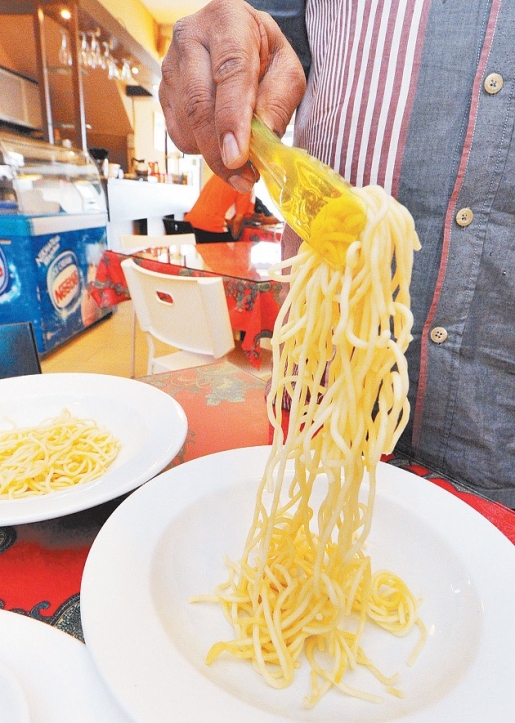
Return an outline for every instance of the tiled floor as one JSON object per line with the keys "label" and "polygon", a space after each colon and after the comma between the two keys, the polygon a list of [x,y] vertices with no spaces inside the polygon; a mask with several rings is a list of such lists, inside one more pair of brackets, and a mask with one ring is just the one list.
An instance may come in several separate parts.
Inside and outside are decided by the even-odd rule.
{"label": "tiled floor", "polygon": [[[131,377],[131,354],[132,302],[128,301],[119,305],[111,316],[106,318],[73,339],[62,347],[49,354],[41,363],[43,372],[66,372],[70,371],[111,374],[126,377]],[[238,342],[236,342],[236,349],[227,356],[229,360],[250,372],[265,378],[270,374],[270,352],[264,349],[261,370],[256,370],[245,357]],[[145,336],[137,326],[136,333],[136,342],[135,377],[144,376],[147,372],[147,346]],[[162,347],[162,353],[169,353],[169,349],[162,344],[160,348],[156,344],[158,353]]]}

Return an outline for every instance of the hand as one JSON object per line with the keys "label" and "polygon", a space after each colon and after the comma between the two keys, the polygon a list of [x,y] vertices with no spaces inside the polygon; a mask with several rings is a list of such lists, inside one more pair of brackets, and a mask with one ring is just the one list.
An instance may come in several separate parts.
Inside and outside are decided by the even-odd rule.
{"label": "hand", "polygon": [[276,23],[267,13],[259,12],[242,0],[214,0],[201,10],[176,22],[172,42],[162,67],[163,77],[160,88],[160,99],[170,137],[183,153],[202,154],[212,170],[242,193],[249,192],[257,178],[248,162],[251,119],[255,113],[281,137],[305,90],[305,76],[299,60]]}

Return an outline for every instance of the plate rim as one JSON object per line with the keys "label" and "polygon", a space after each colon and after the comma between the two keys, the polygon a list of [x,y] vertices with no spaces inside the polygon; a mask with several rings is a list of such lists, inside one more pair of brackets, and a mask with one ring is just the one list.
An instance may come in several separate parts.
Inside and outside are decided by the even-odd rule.
{"label": "plate rim", "polygon": [[[152,434],[148,433],[146,438],[151,440],[151,449],[145,452],[146,462],[134,465],[134,460],[129,460],[89,483],[46,495],[23,498],[15,500],[0,499],[0,527],[44,521],[79,512],[112,500],[134,490],[162,471],[172,460],[180,450],[187,436],[188,424],[184,410],[175,398],[158,388],[140,380],[108,374],[73,372],[55,372],[0,379],[0,416],[4,403],[19,398],[29,398],[37,393],[40,386],[42,395],[58,388],[60,392],[69,389],[76,397],[85,396],[96,387],[101,391],[114,390],[119,394],[126,389],[128,399],[137,389],[136,397],[144,396],[150,400],[151,413],[147,412],[145,418],[152,423]],[[162,421],[170,415],[175,419],[173,434],[166,440],[164,431],[159,428],[158,420]],[[127,463],[131,463],[131,472],[127,474]]]}
{"label": "plate rim", "polygon": [[[149,505],[153,497],[166,490],[169,496],[178,484],[186,485],[188,474],[195,475],[195,468],[206,464],[207,459],[212,467],[222,460],[240,457],[242,461],[249,454],[264,464],[271,449],[268,445],[219,452],[192,460],[160,474],[122,503],[105,524],[94,542],[86,561],[81,588],[81,615],[85,639],[100,673],[122,707],[137,720],[152,721],[153,717],[145,717],[134,701],[134,690],[130,691],[125,682],[119,687],[118,674],[106,667],[105,639],[100,640],[99,630],[105,631],[109,625],[120,626],[120,619],[115,621],[113,615],[119,615],[120,607],[109,594],[98,594],[97,579],[110,573],[113,589],[124,591],[128,584],[120,585],[120,567],[116,565],[117,556],[123,554],[126,559],[133,559],[135,565],[130,568],[141,571],[151,564],[153,552],[163,531],[154,523],[149,536],[153,539],[146,549],[137,549],[135,540],[129,540],[118,534],[121,526],[128,530],[131,516],[137,517],[139,504],[145,505],[147,523],[153,511]],[[462,500],[428,480],[386,463],[380,463],[377,482],[387,487],[397,486],[399,477],[403,487],[408,479],[411,486],[424,489],[436,501],[445,501],[443,520],[437,524],[444,524],[446,515],[451,516],[456,513],[465,516],[467,522],[479,526],[488,543],[503,551],[513,563],[512,575],[515,582],[515,546],[491,522]],[[275,715],[235,698],[204,676],[203,685],[209,685],[210,707],[215,710],[225,705],[236,706],[240,717],[244,714],[247,721],[292,721],[280,714]],[[131,661],[123,663],[124,670],[131,669],[134,675],[141,674],[142,666],[163,651],[163,642],[148,623],[148,617],[158,619],[155,610],[143,620],[143,630],[134,634],[137,640],[145,639],[153,651],[139,649],[139,665]],[[447,713],[443,707],[448,703],[455,707],[464,685],[463,679],[444,698],[413,712],[406,720],[428,723]],[[145,591],[139,584],[136,599],[132,597],[130,605],[141,609],[142,600],[152,607],[150,584]],[[190,498],[176,511],[174,516],[203,496],[205,487],[214,490],[202,479]],[[190,662],[183,658],[185,682],[199,675]],[[505,718],[495,718],[495,709],[488,720],[501,721]],[[380,478],[386,469],[391,473],[385,480]],[[478,723],[484,719],[469,717],[468,720]],[[477,664],[475,660],[471,667],[476,675]],[[494,679],[488,670],[485,677]],[[166,507],[161,499],[161,512]],[[248,478],[248,470],[240,473]],[[515,602],[515,589],[511,597]],[[166,634],[161,630],[161,639]],[[113,570],[117,571],[113,579]],[[165,684],[165,677],[160,683]]]}
{"label": "plate rim", "polygon": [[[0,660],[11,670],[20,683],[27,701],[31,721],[41,720],[39,713],[42,699],[47,713],[49,706],[58,721],[63,721],[62,715],[70,713],[81,714],[81,721],[89,720],[88,709],[77,708],[73,711],[59,711],[55,706],[59,706],[60,696],[56,695],[49,699],[44,681],[35,678],[34,667],[38,665],[37,659],[58,661],[64,650],[66,655],[71,657],[72,666],[79,668],[82,674],[78,684],[82,692],[81,701],[87,705],[92,698],[101,702],[89,713],[98,715],[101,709],[110,716],[110,720],[129,723],[125,713],[119,706],[98,672],[84,644],[69,634],[49,624],[16,612],[0,609]],[[10,659],[6,658],[4,646],[8,637],[22,638],[23,654],[23,661],[19,662],[20,653],[16,650],[13,657],[11,646],[8,653]],[[62,689],[63,678],[52,674],[50,665],[43,674],[45,679],[55,680],[55,688]],[[29,663],[25,663],[25,649],[38,652]],[[76,690],[77,680],[73,678],[72,690]],[[65,705],[69,704],[71,696],[68,692]],[[93,686],[93,691],[89,690],[89,685]],[[95,696],[88,695],[94,691]],[[61,676],[66,675],[61,671]]]}

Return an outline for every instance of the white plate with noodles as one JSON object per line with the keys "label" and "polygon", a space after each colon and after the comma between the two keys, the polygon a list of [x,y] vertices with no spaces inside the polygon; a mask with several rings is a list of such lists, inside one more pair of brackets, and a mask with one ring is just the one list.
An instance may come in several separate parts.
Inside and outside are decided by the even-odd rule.
{"label": "white plate with noodles", "polygon": [[117,704],[96,670],[84,644],[70,635],[47,624],[16,613],[0,610],[0,720],[4,723],[87,723],[107,722],[112,723],[129,723],[127,716]]}
{"label": "white plate with noodles", "polygon": [[431,483],[387,464],[378,464],[376,505],[366,549],[374,569],[393,569],[422,601],[418,610],[429,635],[414,665],[405,664],[420,638],[418,627],[401,639],[370,624],[364,633],[361,645],[370,659],[386,675],[400,674],[395,684],[405,697],[388,694],[381,683],[365,668],[344,674],[351,686],[382,698],[379,704],[351,697],[331,688],[311,710],[302,705],[310,686],[308,665],[304,659],[287,689],[271,689],[249,662],[223,655],[207,667],[205,657],[212,644],[235,637],[218,604],[190,601],[190,597],[211,592],[228,577],[224,556],[238,562],[252,521],[257,488],[271,450],[268,446],[227,451],[194,460],[159,475],[124,501],[108,520],[94,542],[85,566],[81,592],[81,613],[86,642],[100,673],[120,704],[135,721],[157,723],[171,720],[264,723],[272,721],[327,721],[436,723],[466,720],[470,723],[505,723],[514,716],[515,690],[512,680],[515,643],[515,547],[493,525],[465,503]]}
{"label": "white plate with noodles", "polygon": [[[187,434],[187,421],[182,407],[170,396],[152,386],[136,380],[102,374],[56,373],[7,378],[0,381],[0,526],[28,523],[62,516],[92,507],[130,492],[163,470],[181,448]],[[53,469],[59,464],[60,473],[65,469],[67,477],[61,488],[54,489],[49,469],[49,456],[33,461],[37,443],[47,451],[53,443],[50,434],[62,433],[66,432],[66,467],[59,451]],[[28,476],[29,483],[40,478],[50,479],[41,492],[26,494],[17,498],[7,498],[9,485]],[[84,464],[98,476],[88,481],[81,481],[82,467],[78,467],[78,451],[67,447],[75,443],[72,432],[82,426],[93,438],[81,441],[80,464]],[[112,446],[116,446],[114,459],[102,467],[99,462],[105,444],[109,454]],[[72,425],[59,425],[54,421],[70,414]],[[37,428],[32,437],[25,432],[28,428]],[[33,443],[33,436],[42,436],[44,441]],[[13,433],[18,433],[17,438],[13,440]]]}

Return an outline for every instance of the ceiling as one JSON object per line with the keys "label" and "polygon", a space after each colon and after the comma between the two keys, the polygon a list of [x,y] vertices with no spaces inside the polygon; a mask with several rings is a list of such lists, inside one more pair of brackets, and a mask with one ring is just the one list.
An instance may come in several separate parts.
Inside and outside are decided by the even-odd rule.
{"label": "ceiling", "polygon": [[175,21],[184,16],[192,14],[208,4],[209,0],[139,0],[147,8],[158,24],[169,25],[173,25]]}

